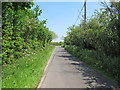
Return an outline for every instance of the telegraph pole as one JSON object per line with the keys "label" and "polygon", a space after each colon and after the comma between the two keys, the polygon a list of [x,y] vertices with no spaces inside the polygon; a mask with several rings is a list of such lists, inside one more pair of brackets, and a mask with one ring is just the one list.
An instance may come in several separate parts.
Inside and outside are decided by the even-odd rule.
{"label": "telegraph pole", "polygon": [[84,5],[84,22],[86,22],[86,0],[85,0]]}

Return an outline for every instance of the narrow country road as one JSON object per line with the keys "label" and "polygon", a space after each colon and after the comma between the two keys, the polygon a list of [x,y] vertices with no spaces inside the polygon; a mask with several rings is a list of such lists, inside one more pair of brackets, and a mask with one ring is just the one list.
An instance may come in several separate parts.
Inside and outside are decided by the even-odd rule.
{"label": "narrow country road", "polygon": [[91,69],[85,64],[81,61],[76,60],[75,58],[70,55],[72,54],[70,54],[65,50],[64,49],[64,48],[57,46],[54,50],[49,62],[49,64],[48,64],[42,79],[38,87],[39,88],[101,88],[101,87],[105,88],[114,87],[119,87],[116,84],[109,80],[93,70],[94,69]]}

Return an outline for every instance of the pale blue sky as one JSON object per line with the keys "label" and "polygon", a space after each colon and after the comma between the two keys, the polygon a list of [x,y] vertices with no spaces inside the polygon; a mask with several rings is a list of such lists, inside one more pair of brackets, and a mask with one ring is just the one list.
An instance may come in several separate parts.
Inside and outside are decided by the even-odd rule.
{"label": "pale blue sky", "polygon": [[[43,20],[47,19],[47,23],[46,25],[49,29],[49,30],[53,31],[58,35],[58,39],[52,41],[56,41],[54,42],[59,41],[57,42],[61,41],[61,37],[64,36],[68,35],[67,34],[68,29],[67,31],[67,29],[68,27],[73,25],[75,22],[79,13],[78,10],[80,11],[84,3],[82,2],[33,2],[36,4],[32,7],[34,8],[37,4],[39,6],[43,13],[42,13],[40,17],[39,15],[39,20]],[[95,9],[99,10],[101,7],[99,2],[87,2],[87,17],[90,18],[92,14],[94,14]],[[82,12],[82,13],[80,17],[82,18],[80,19],[83,19],[82,16],[84,13],[84,8]],[[80,21],[79,19],[76,24],[77,26],[80,22]]]}

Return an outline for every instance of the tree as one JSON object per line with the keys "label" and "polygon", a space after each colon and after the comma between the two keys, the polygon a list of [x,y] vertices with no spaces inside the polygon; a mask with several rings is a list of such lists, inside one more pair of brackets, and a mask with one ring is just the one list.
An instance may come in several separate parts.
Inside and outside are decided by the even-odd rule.
{"label": "tree", "polygon": [[52,40],[57,39],[58,38],[57,34],[54,33],[56,32],[51,31],[50,32],[52,35]]}

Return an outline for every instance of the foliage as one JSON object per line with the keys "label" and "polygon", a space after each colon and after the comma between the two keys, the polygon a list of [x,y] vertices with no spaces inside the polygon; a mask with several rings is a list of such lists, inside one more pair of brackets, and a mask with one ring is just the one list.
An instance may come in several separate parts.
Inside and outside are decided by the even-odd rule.
{"label": "foliage", "polygon": [[95,11],[94,15],[86,22],[83,22],[83,21],[78,25],[80,26],[72,26],[67,29],[69,30],[67,34],[68,34],[64,39],[64,46],[69,45],[71,45],[66,47],[67,51],[93,67],[95,67],[111,75],[111,77],[115,78],[115,79],[118,83],[120,85],[119,79],[120,79],[120,41],[120,2],[110,2],[108,6],[106,2],[102,2],[102,4],[104,7],[105,8],[101,8],[100,11]]}
{"label": "foliage", "polygon": [[120,3],[114,3],[112,2],[109,9],[111,10],[109,12],[108,8],[102,9],[101,8],[100,12],[96,11],[94,16],[88,21],[86,23],[82,22],[79,26],[73,26],[68,28],[69,31],[68,34],[67,38],[66,36],[64,41],[65,45],[71,45],[82,46],[83,48],[92,49],[98,50],[104,52],[108,55],[113,56],[119,56],[120,54],[120,32],[119,34],[120,27],[119,29],[120,24],[119,20],[120,20],[119,16],[120,14],[119,10],[116,8],[120,7]]}
{"label": "foliage", "polygon": [[54,46],[50,46],[45,49],[43,50],[40,49],[36,50],[29,49],[29,51],[27,51],[26,55],[27,55],[26,57],[22,57],[18,59],[17,58],[17,63],[4,65],[2,67],[2,88],[36,88],[43,74],[44,69],[54,49]]}
{"label": "foliage", "polygon": [[52,35],[52,38],[53,40],[58,38],[58,36],[54,33],[56,32],[50,31]]}
{"label": "foliage", "polygon": [[51,45],[60,46],[64,45],[63,44],[63,42],[51,42]]}
{"label": "foliage", "polygon": [[3,64],[15,63],[13,62],[17,61],[15,60],[22,56],[26,54],[23,53],[28,49],[32,49],[31,48],[35,50],[38,48],[42,48],[41,49],[49,45],[52,40],[52,35],[50,30],[45,26],[46,22],[46,20],[40,21],[38,20],[38,16],[40,16],[42,12],[43,11],[39,9],[39,6],[36,6],[33,10],[29,9],[35,4],[32,2],[3,2],[2,9],[3,7],[2,14],[3,19],[2,22],[2,36],[3,40],[2,47],[2,60]]}

